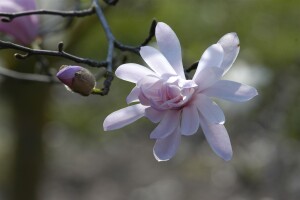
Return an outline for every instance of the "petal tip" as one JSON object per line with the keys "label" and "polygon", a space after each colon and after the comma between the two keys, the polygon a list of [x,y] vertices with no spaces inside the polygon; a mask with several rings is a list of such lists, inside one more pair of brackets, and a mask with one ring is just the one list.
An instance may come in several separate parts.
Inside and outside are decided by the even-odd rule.
{"label": "petal tip", "polygon": [[240,46],[240,41],[238,36],[236,32],[230,32],[232,33],[228,33],[223,36],[223,37],[217,42],[223,46],[235,46],[239,48]]}
{"label": "petal tip", "polygon": [[232,152],[229,153],[222,156],[222,159],[228,162],[229,161],[231,160],[233,155]]}
{"label": "petal tip", "polygon": [[155,158],[157,161],[158,162],[164,162],[170,160],[170,158],[162,158],[157,155],[156,154],[154,148],[153,150],[153,154]]}

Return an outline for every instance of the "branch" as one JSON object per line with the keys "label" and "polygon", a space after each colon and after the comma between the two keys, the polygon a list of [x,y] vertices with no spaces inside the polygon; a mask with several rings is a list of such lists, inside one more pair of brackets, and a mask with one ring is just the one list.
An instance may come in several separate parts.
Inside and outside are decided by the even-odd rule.
{"label": "branch", "polygon": [[198,64],[198,60],[197,62],[193,63],[190,67],[185,70],[186,73],[188,73],[192,71],[193,70],[197,69]]}
{"label": "branch", "polygon": [[114,44],[115,38],[111,31],[106,19],[100,6],[98,0],[93,0],[93,4],[96,11],[96,13],[101,24],[105,32],[106,37],[108,42],[108,50],[106,59],[107,65],[107,70],[108,72],[112,72],[112,64],[113,56]]}
{"label": "branch", "polygon": [[122,51],[127,51],[137,54],[139,54],[140,48],[143,46],[147,45],[152,39],[155,35],[155,28],[157,24],[157,21],[154,19],[151,24],[148,36],[144,41],[144,42],[140,43],[142,44],[138,46],[131,46],[125,45],[120,42],[115,40],[115,44],[116,48],[117,48]]}
{"label": "branch", "polygon": [[4,17],[0,20],[3,22],[10,22],[14,19],[20,17],[30,15],[54,15],[64,17],[83,17],[95,14],[95,8],[92,6],[88,9],[76,11],[67,11],[49,10],[43,10],[45,9],[38,10],[26,11],[14,13],[4,13],[0,12],[0,16]]}
{"label": "branch", "polygon": [[[58,45],[58,51],[32,49],[24,46],[18,45],[13,43],[0,40],[0,49],[13,49],[21,51],[26,54],[15,53],[15,57],[19,59],[25,59],[33,55],[37,55],[52,56],[60,57],[74,61],[74,62],[86,64],[92,67],[105,67],[107,71],[106,78],[104,82],[104,88],[94,93],[97,94],[104,95],[108,94],[109,89],[114,76],[112,72],[113,70],[113,60],[114,52],[115,48],[116,48],[122,51],[128,51],[137,54],[139,54],[140,47],[148,44],[151,40],[155,34],[155,28],[157,23],[154,19],[151,25],[148,37],[144,41],[141,45],[137,46],[132,46],[126,45],[116,40],[108,24],[98,0],[93,0],[90,8],[85,10],[77,11],[66,11],[44,10],[39,10],[27,11],[16,13],[0,13],[0,16],[3,16],[2,21],[7,22],[11,21],[15,18],[28,15],[56,15],[64,17],[81,17],[89,15],[96,14],[104,30],[108,43],[108,47],[106,59],[107,60],[99,62],[94,60],[78,57],[74,55],[67,53],[63,51],[63,44],[61,41]],[[107,4],[111,5],[115,5],[119,0],[104,0]]]}
{"label": "branch", "polygon": [[61,57],[79,63],[86,64],[92,67],[104,67],[108,66],[106,61],[100,62],[93,60],[85,58],[78,57],[76,56],[63,51],[63,44],[61,41],[58,45],[58,51],[46,50],[42,50],[32,49],[21,45],[15,44],[14,43],[0,40],[0,49],[13,49],[25,52],[25,54],[15,53],[15,57],[19,59],[25,59],[33,55],[39,55],[50,56]]}
{"label": "branch", "polygon": [[113,5],[113,6],[117,4],[118,2],[118,0],[105,0],[103,1],[109,5]]}
{"label": "branch", "polygon": [[0,74],[3,76],[15,79],[26,81],[44,82],[45,83],[60,83],[57,79],[50,76],[34,74],[24,73],[19,72],[7,69],[7,68],[0,67]]}

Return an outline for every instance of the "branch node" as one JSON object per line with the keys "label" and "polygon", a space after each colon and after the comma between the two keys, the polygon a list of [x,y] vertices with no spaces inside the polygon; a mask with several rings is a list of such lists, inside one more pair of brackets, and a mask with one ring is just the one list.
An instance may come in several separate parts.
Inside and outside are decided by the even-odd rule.
{"label": "branch node", "polygon": [[12,18],[8,17],[5,17],[1,18],[1,21],[5,23],[8,23],[12,21]]}
{"label": "branch node", "polygon": [[24,54],[16,53],[14,54],[15,58],[20,59],[25,59],[31,55],[28,53]]}
{"label": "branch node", "polygon": [[59,52],[63,52],[63,49],[64,45],[62,41],[58,43],[58,50]]}

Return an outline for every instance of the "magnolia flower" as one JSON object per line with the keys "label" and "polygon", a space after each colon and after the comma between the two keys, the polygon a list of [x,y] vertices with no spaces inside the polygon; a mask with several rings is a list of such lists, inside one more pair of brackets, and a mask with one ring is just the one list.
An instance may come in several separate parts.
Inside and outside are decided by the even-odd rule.
{"label": "magnolia flower", "polygon": [[[38,34],[38,17],[35,15],[31,15],[27,16],[19,17],[10,22],[4,22],[0,21],[0,31],[10,35],[18,42],[23,43],[21,44],[27,45],[31,44],[36,38]],[[34,10],[36,9],[36,5],[35,0],[1,0],[0,3],[0,12],[10,13],[19,12],[30,10]]]}
{"label": "magnolia flower", "polygon": [[224,126],[225,118],[223,113],[219,106],[210,99],[214,97],[236,102],[241,102],[249,100],[258,94],[256,89],[250,86],[227,80],[220,80],[223,75],[227,72],[237,57],[239,50],[239,40],[236,33],[229,33],[223,36],[219,41],[208,48],[204,53],[199,61],[197,69],[192,80],[187,80],[184,73],[180,43],[177,37],[173,31],[167,24],[161,22],[156,25],[155,34],[159,50],[149,46],[141,47],[140,55],[151,69],[134,63],[130,63],[119,66],[115,73],[119,78],[136,84],[127,98],[127,103],[139,102],[138,103],[127,107],[112,113],[105,119],[103,124],[104,130],[114,130],[125,126],[144,116],[155,123],[159,123],[157,127],[151,132],[150,138],[156,140],[153,151],[155,158],[159,161],[166,161],[173,157],[180,143],[181,135],[189,136],[195,134],[200,125],[208,142],[215,153],[226,161],[232,159],[232,150],[230,140],[227,132]]}
{"label": "magnolia flower", "polygon": [[67,89],[80,94],[84,96],[86,96],[90,95],[94,88],[96,83],[95,78],[91,72],[84,68],[79,66],[69,66],[63,65],[60,69],[56,75],[59,80],[66,85]]}

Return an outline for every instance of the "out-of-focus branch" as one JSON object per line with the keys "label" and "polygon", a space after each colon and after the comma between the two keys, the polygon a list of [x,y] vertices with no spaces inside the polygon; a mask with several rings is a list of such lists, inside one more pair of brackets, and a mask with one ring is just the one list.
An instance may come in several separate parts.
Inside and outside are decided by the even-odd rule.
{"label": "out-of-focus branch", "polygon": [[50,76],[35,74],[23,73],[7,69],[7,68],[0,67],[0,74],[3,76],[11,78],[16,79],[23,81],[32,81],[36,82],[53,83],[60,83],[57,78],[52,77]]}

